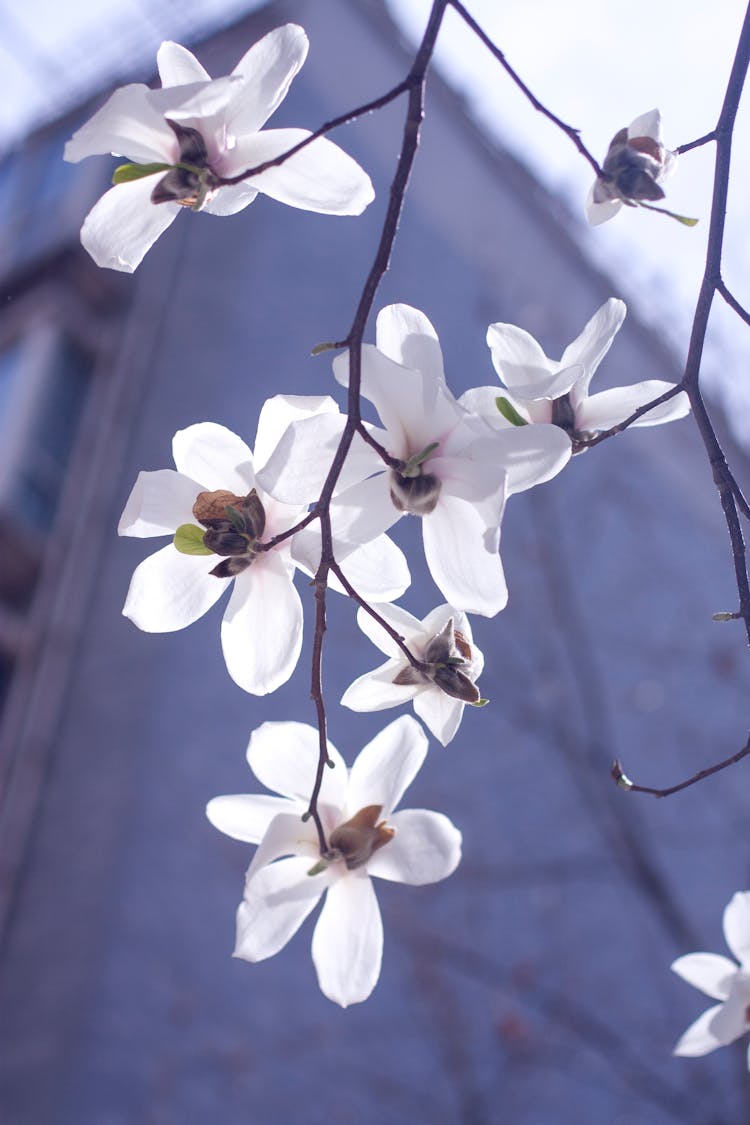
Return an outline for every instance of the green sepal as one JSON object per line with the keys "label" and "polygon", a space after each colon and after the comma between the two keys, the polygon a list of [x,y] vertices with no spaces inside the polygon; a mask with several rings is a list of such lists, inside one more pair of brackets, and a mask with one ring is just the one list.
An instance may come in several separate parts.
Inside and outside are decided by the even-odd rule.
{"label": "green sepal", "polygon": [[700,222],[698,218],[687,217],[671,211],[665,208],[655,206],[641,201],[636,205],[665,215],[674,219],[683,225],[690,227],[694,227]]}
{"label": "green sepal", "polygon": [[487,698],[481,698],[471,705],[478,708],[487,706],[491,701]]}
{"label": "green sepal", "polygon": [[724,622],[735,619],[740,615],[736,613],[724,611],[712,614],[712,620],[719,622]]}
{"label": "green sepal", "polygon": [[172,165],[161,163],[150,163],[146,164],[126,163],[117,167],[114,172],[112,178],[112,184],[117,185],[133,181],[161,172],[167,172],[171,169]]}
{"label": "green sepal", "polygon": [[175,548],[181,553],[193,556],[207,556],[214,553],[204,543],[204,531],[200,526],[189,524],[183,524],[176,530],[173,541]]}
{"label": "green sepal", "polygon": [[515,426],[522,426],[528,424],[526,420],[522,418],[516,409],[508,399],[502,396],[498,396],[495,401],[498,410],[508,422]]}
{"label": "green sepal", "polygon": [[332,342],[321,342],[313,347],[310,354],[314,357],[324,353],[327,351],[336,349],[338,345]]}
{"label": "green sepal", "polygon": [[326,871],[329,865],[327,861],[321,858],[305,873],[309,876],[314,876]]}

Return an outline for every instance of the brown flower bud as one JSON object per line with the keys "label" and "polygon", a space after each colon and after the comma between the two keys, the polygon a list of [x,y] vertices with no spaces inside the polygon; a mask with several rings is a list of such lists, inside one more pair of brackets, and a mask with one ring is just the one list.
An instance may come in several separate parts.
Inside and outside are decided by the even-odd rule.
{"label": "brown flower bud", "polygon": [[349,871],[365,865],[375,852],[389,842],[395,835],[395,829],[386,826],[384,821],[377,823],[382,811],[382,805],[371,805],[361,809],[347,821],[336,827],[329,838],[330,859],[343,858]]}
{"label": "brown flower bud", "polygon": [[438,502],[441,488],[441,481],[433,474],[420,471],[416,476],[407,476],[392,469],[390,479],[390,496],[395,507],[400,511],[422,516],[430,514],[435,508]]}

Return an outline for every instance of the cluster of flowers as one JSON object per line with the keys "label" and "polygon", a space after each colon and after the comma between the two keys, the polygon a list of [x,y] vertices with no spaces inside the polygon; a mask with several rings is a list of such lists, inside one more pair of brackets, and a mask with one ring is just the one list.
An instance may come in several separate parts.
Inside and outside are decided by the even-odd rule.
{"label": "cluster of flowers", "polygon": [[[478,386],[456,399],[447,386],[438,336],[425,314],[403,303],[382,309],[377,319],[376,342],[361,349],[361,392],[379,415],[380,425],[367,424],[369,442],[356,435],[337,481],[330,506],[334,553],[346,581],[371,609],[359,608],[358,624],[387,660],[351,684],[341,702],[356,711],[377,711],[413,701],[414,710],[443,746],[455,736],[466,705],[482,705],[477,680],[484,665],[466,614],[496,615],[508,599],[499,549],[500,526],[508,496],[552,479],[591,436],[617,426],[673,385],[654,380],[591,395],[588,386],[625,318],[625,303],[610,298],[556,361],[526,331],[498,322],[486,332],[492,362],[503,386]],[[304,611],[293,582],[296,569],[314,575],[321,559],[321,532],[314,510],[347,422],[333,398],[276,395],[261,410],[253,449],[218,423],[199,423],[174,435],[174,468],[140,473],[120,520],[120,535],[171,538],[169,543],[136,567],[123,612],[141,629],[152,632],[179,630],[201,617],[234,583],[221,626],[221,645],[230,676],[244,691],[265,696],[290,678],[300,654]],[[206,808],[211,823],[233,838],[256,845],[237,919],[236,956],[255,962],[279,952],[326,892],[311,949],[322,991],[343,1006],[366,999],[378,980],[382,953],[382,924],[370,876],[416,885],[445,879],[460,862],[461,835],[444,815],[424,810],[393,811],[427,755],[427,738],[417,720],[403,715],[366,745],[349,770],[331,743],[317,807],[328,848],[322,853],[317,827],[305,816],[319,761],[319,732],[300,722],[266,722],[252,734],[246,757],[258,781],[277,794],[217,796]],[[359,214],[374,197],[368,175],[338,147],[303,130],[262,130],[305,59],[308,43],[303,29],[287,24],[251,47],[230,76],[213,81],[189,51],[169,42],[157,54],[162,89],[133,85],[118,90],[68,144],[65,157],[73,161],[103,151],[128,157],[83,225],[82,241],[98,264],[131,272],[183,207],[228,216],[247,206],[260,191],[293,206],[331,214]],[[617,135],[589,199],[590,221],[605,221],[624,203],[662,198],[659,183],[673,162],[660,140],[658,112],[651,112]],[[676,963],[676,971],[724,1001],[682,1039],[683,1053],[696,1053],[737,1034],[737,1014],[748,993],[731,963],[699,954]],[[446,601],[420,620],[393,604],[411,583],[406,558],[385,533],[407,513],[421,518],[427,567]],[[639,416],[634,425],[655,425],[687,414],[687,397],[681,392]],[[348,386],[350,356],[343,352],[332,363],[336,382]],[[736,935],[737,895],[726,936],[739,957],[748,952]],[[251,171],[305,142],[283,163]]]}

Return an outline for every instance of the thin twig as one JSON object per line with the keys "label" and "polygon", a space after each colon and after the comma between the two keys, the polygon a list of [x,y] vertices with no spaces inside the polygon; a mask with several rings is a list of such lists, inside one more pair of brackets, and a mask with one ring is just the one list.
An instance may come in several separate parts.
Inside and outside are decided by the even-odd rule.
{"label": "thin twig", "polygon": [[673,786],[665,788],[654,788],[633,783],[624,773],[620,761],[614,761],[612,769],[612,777],[621,788],[629,792],[638,792],[652,795],[658,798],[666,797],[683,790],[737,763],[750,754],[750,736],[742,749],[728,758],[712,766],[701,770],[689,778]]}
{"label": "thin twig", "polygon": [[336,576],[350,598],[363,608],[383,629],[399,647],[411,665],[418,671],[427,671],[427,664],[417,659],[406,644],[403,636],[380,615],[371,604],[358,593],[348,580],[337,562],[331,561],[330,570]]}
{"label": "thin twig", "polygon": [[521,90],[534,108],[545,116],[567,135],[579,151],[589,163],[598,177],[603,175],[601,167],[580,139],[580,130],[568,125],[542,104],[508,62],[504,54],[490,39],[481,27],[458,0],[450,0],[451,5],[457,13],[471,29],[505,70],[513,81]]}
{"label": "thin twig", "polygon": [[394,457],[373,437],[364,424],[360,421],[357,426],[356,431],[362,439],[376,451],[386,465],[397,471],[402,471],[405,467],[405,462],[398,458]]}
{"label": "thin twig", "polygon": [[675,384],[666,392],[640,407],[625,419],[617,425],[599,433],[590,438],[575,438],[573,442],[574,452],[578,452],[593,447],[625,430],[641,417],[657,406],[676,396],[682,389],[682,384]]}
{"label": "thin twig", "polygon": [[725,301],[746,324],[750,326],[750,314],[737,300],[729,290],[722,278],[720,278],[716,285],[716,289]]}
{"label": "thin twig", "polygon": [[676,154],[681,155],[696,148],[716,140],[716,130],[712,130],[711,132],[695,140],[682,145],[674,150]]}

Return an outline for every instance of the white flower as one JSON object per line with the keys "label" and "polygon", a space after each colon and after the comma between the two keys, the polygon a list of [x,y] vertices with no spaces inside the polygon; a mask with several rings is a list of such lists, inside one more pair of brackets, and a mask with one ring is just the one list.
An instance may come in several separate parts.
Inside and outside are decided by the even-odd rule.
{"label": "white flower", "polygon": [[[400,607],[392,605],[378,605],[374,607],[383,619],[399,633],[416,659],[433,666],[423,673],[413,667],[395,642],[370,614],[361,608],[357,618],[360,628],[389,659],[379,667],[355,680],[345,692],[340,703],[356,711],[373,711],[385,709],[413,700],[414,710],[437,739],[445,746],[451,741],[459,727],[466,703],[476,704],[481,696],[475,685],[484,665],[484,656],[474,643],[469,621],[465,614],[448,605],[439,606],[420,621]],[[462,664],[453,664],[453,660],[461,660]]]}
{"label": "white flower", "polygon": [[[497,323],[488,327],[487,340],[495,369],[509,391],[498,397],[497,388],[483,387],[467,391],[460,399],[464,406],[481,414],[496,426],[503,428],[513,425],[499,411],[497,399],[505,399],[523,422],[553,423],[574,438],[583,438],[618,425],[641,406],[671,389],[675,385],[661,380],[650,380],[589,395],[589,383],[608,351],[625,317],[626,307],[623,301],[611,297],[597,311],[580,334],[565,350],[559,361],[549,359],[535,339],[522,329],[511,324]],[[650,426],[681,418],[689,412],[689,400],[683,391],[638,418],[632,425]]]}
{"label": "white flower", "polygon": [[[721,1003],[707,1009],[687,1030],[679,1040],[674,1050],[675,1055],[693,1057],[704,1055],[721,1046],[730,1044],[750,1029],[750,892],[736,892],[724,911],[723,926],[726,942],[740,965],[724,956],[708,953],[694,953],[679,958],[672,963],[671,969],[687,982]],[[750,1052],[747,1065],[750,1070]]]}
{"label": "white flower", "polygon": [[382,923],[370,876],[420,886],[450,876],[460,861],[461,835],[446,816],[426,810],[393,811],[424,761],[428,742],[417,721],[405,715],[381,731],[360,753],[349,772],[337,750],[328,742],[328,753],[336,768],[325,769],[318,807],[330,851],[322,862],[314,821],[301,821],[311,794],[318,761],[318,731],[304,723],[266,722],[251,735],[247,760],[259,782],[283,796],[258,795],[219,796],[208,803],[207,814],[212,824],[227,835],[259,846],[247,873],[244,898],[238,909],[235,955],[255,963],[281,951],[325,892],[327,896],[313,933],[312,954],[322,992],[343,1007],[367,999],[380,975],[383,941]]}
{"label": "white flower", "polygon": [[[570,442],[553,426],[494,431],[483,419],[463,408],[446,387],[440,346],[434,329],[424,314],[404,304],[383,308],[377,319],[377,346],[362,347],[362,394],[375,405],[386,430],[371,429],[373,435],[392,457],[402,462],[403,469],[386,469],[376,451],[355,447],[360,482],[337,493],[333,509],[341,539],[361,543],[386,530],[406,512],[421,516],[426,559],[433,578],[451,606],[492,617],[507,604],[507,590],[499,554],[499,528],[507,496],[553,477],[570,458]],[[287,502],[311,499],[328,469],[341,429],[325,430],[317,418],[290,428],[284,463],[266,466],[265,486]],[[348,384],[349,356],[346,352],[334,360],[334,374],[341,384]]]}
{"label": "white flower", "polygon": [[191,168],[161,168],[138,178],[119,183],[102,197],[86,218],[80,235],[83,244],[98,265],[131,273],[184,205],[216,215],[232,215],[251,203],[259,191],[289,205],[317,212],[343,215],[360,214],[374,197],[370,179],[357,163],[326,138],[319,138],[281,165],[234,185],[221,185],[220,178],[231,178],[287,151],[310,134],[300,129],[261,130],[264,123],[280,104],[307,55],[308,41],[303,29],[289,23],[267,34],[245,54],[229,77],[213,80],[189,51],[173,42],[163,43],[156,57],[163,89],[152,90],[140,83],[119,88],[67,144],[64,159],[75,162],[96,154],[112,153],[139,164],[187,165]]}
{"label": "white flower", "polygon": [[[301,602],[292,582],[295,568],[289,538],[267,551],[261,545],[293,527],[305,513],[305,506],[283,504],[260,488],[255,478],[253,453],[238,435],[215,423],[199,423],[177,433],[172,441],[176,471],[168,469],[140,473],[117,528],[119,534],[139,537],[172,536],[181,528],[179,538],[144,560],[134,571],[123,613],[146,632],[167,632],[182,629],[205,614],[234,579],[234,588],[223,618],[220,638],[228,671],[239,687],[256,695],[267,694],[286,682],[295,668],[301,648],[303,619]],[[410,579],[402,553],[384,537],[374,543],[375,564],[367,558],[368,547],[346,559],[346,574],[350,581],[360,580],[371,596],[400,596]],[[260,414],[254,452],[261,465],[292,416],[325,409],[329,400],[277,396],[267,401]]]}
{"label": "white flower", "polygon": [[661,117],[657,108],[638,117],[626,128],[621,129],[612,140],[602,167],[605,177],[597,177],[589,192],[586,204],[587,218],[592,225],[598,225],[609,220],[619,211],[623,204],[651,203],[664,198],[664,191],[659,185],[672,171],[677,159],[677,154],[665,148],[661,138]]}

